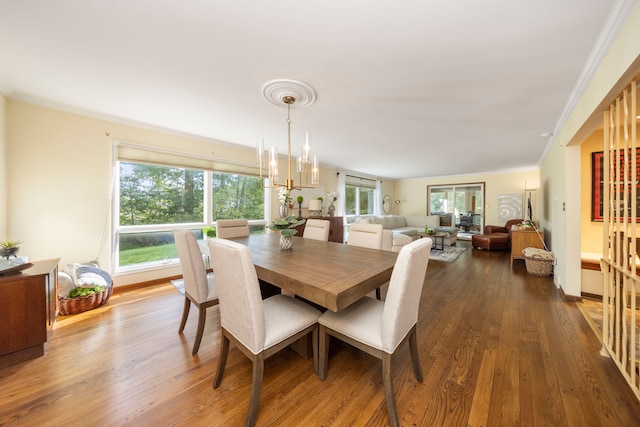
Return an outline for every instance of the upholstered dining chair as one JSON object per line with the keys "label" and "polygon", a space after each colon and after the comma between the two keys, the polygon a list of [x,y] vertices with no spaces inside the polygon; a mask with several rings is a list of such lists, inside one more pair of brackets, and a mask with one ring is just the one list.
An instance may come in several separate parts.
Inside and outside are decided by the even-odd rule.
{"label": "upholstered dining chair", "polygon": [[250,230],[247,219],[230,219],[228,220],[216,220],[216,237],[226,239],[232,238],[243,237],[249,236]]}
{"label": "upholstered dining chair", "polygon": [[365,224],[355,223],[350,225],[350,228],[346,244],[374,249],[382,249],[383,224]]}
{"label": "upholstered dining chair", "polygon": [[326,378],[328,366],[328,356],[329,336],[333,336],[375,357],[382,360],[382,377],[389,419],[392,426],[399,426],[391,373],[392,359],[402,344],[408,340],[415,378],[422,383],[423,378],[417,344],[416,329],[420,298],[426,273],[432,243],[431,239],[419,239],[404,246],[400,251],[390,280],[388,294],[384,302],[368,297],[362,298],[339,312],[327,311],[319,317],[319,376],[322,381]]}
{"label": "upholstered dining chair", "polygon": [[220,310],[222,331],[218,367],[213,386],[215,390],[221,384],[231,341],[253,364],[252,382],[250,399],[246,422],[246,426],[252,426],[256,423],[263,378],[264,360],[307,334],[312,333],[314,371],[318,373],[317,321],[320,314],[318,310],[303,302],[294,298],[278,294],[262,300],[256,271],[248,247],[237,242],[219,238],[209,240],[210,253],[219,288]]}
{"label": "upholstered dining chair", "polygon": [[179,333],[183,332],[189,313],[192,302],[199,310],[197,331],[192,351],[193,356],[197,353],[202,339],[206,320],[206,312],[207,308],[218,304],[218,295],[215,278],[214,274],[207,274],[204,263],[201,251],[195,235],[192,231],[176,229],[173,233],[183,274],[185,294],[185,299],[182,317],[179,328]]}
{"label": "upholstered dining chair", "polygon": [[[365,224],[355,223],[350,225],[350,230],[348,235],[347,244],[350,245],[375,249],[382,250],[383,240],[383,224]],[[380,300],[382,297],[380,287],[375,290],[375,297]]]}
{"label": "upholstered dining chair", "polygon": [[308,238],[317,240],[328,241],[329,234],[330,228],[330,222],[326,220],[312,219],[307,219],[303,235],[304,238]]}

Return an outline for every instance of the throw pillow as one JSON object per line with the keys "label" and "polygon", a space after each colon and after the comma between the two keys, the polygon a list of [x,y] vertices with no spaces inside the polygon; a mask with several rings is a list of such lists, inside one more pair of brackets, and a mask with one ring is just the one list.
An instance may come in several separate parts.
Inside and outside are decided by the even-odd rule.
{"label": "throw pillow", "polygon": [[110,275],[105,271],[96,267],[88,265],[77,265],[75,269],[77,287],[93,287],[97,286],[108,287],[112,285],[112,280]]}

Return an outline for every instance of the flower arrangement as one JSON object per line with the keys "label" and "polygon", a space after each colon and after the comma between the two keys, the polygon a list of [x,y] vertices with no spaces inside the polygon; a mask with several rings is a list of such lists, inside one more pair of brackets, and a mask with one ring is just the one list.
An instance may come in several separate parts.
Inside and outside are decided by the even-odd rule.
{"label": "flower arrangement", "polygon": [[326,193],[328,201],[332,204],[336,202],[337,201],[338,193],[335,191],[331,191],[333,192],[328,192]]}
{"label": "flower arrangement", "polygon": [[284,205],[284,204],[289,205],[292,201],[290,191],[283,187],[279,187],[281,188],[278,188],[278,199],[280,203]]}
{"label": "flower arrangement", "polygon": [[282,236],[294,236],[297,232],[296,227],[305,223],[306,220],[297,220],[295,216],[290,216],[283,219],[277,219],[266,227],[272,230],[280,230]]}

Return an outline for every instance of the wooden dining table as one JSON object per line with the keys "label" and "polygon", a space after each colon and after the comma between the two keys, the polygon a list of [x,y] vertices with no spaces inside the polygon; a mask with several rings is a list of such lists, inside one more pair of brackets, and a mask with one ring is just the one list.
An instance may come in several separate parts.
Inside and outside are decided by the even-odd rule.
{"label": "wooden dining table", "polygon": [[273,285],[335,312],[341,310],[389,281],[398,253],[347,245],[341,243],[321,241],[293,236],[293,248],[286,250],[281,250],[279,243],[280,234],[258,234],[232,240],[248,245],[256,269],[258,278]]}

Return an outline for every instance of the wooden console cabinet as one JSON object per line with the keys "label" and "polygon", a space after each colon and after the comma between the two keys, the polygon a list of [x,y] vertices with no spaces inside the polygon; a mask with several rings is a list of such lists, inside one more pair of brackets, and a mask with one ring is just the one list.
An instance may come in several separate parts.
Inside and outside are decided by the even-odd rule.
{"label": "wooden console cabinet", "polygon": [[0,323],[0,368],[43,355],[46,343],[51,332],[58,310],[57,286],[58,258],[33,262],[33,266],[17,274],[0,276],[0,309],[3,319]]}
{"label": "wooden console cabinet", "polygon": [[523,249],[530,247],[544,249],[543,241],[544,239],[544,231],[539,231],[537,232],[533,229],[527,229],[513,226],[511,230],[511,266],[513,266],[513,261],[516,259],[520,259],[524,260]]}
{"label": "wooden console cabinet", "polygon": [[[327,216],[323,217],[310,217],[304,219],[315,219],[326,220],[330,221],[330,227],[329,236],[328,240],[333,242],[344,243],[344,236],[343,217],[331,216]],[[298,230],[297,236],[302,236],[306,225],[306,223],[302,225],[295,228]]]}

